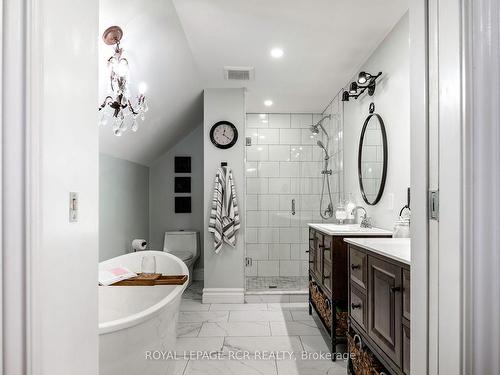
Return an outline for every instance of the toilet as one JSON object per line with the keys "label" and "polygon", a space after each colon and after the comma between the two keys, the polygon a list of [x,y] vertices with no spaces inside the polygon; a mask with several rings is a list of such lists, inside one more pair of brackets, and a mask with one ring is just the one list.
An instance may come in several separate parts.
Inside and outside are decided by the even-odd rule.
{"label": "toilet", "polygon": [[198,243],[198,232],[194,231],[185,231],[182,230],[178,231],[165,231],[163,251],[169,253],[178,257],[185,263],[189,270],[189,283],[191,284],[193,280],[193,269],[196,261],[200,255]]}

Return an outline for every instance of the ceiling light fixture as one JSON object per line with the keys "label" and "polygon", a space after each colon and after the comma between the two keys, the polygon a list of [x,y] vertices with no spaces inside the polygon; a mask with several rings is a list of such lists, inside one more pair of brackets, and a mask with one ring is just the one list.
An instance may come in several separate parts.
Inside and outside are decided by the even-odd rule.
{"label": "ceiling light fixture", "polygon": [[265,100],[264,103],[265,106],[269,107],[273,105],[273,101],[271,100]]}
{"label": "ceiling light fixture", "polygon": [[279,58],[283,57],[284,53],[283,49],[279,48],[274,48],[272,49],[271,49],[270,53],[273,58]]}
{"label": "ceiling light fixture", "polygon": [[109,92],[98,110],[102,112],[100,125],[107,125],[111,120],[113,132],[116,136],[120,136],[129,129],[135,132],[138,128],[137,117],[144,121],[145,115],[148,110],[145,94],[147,87],[144,82],[140,83],[138,89],[137,104],[134,108],[130,100],[129,81],[129,67],[128,60],[122,56],[124,50],[119,46],[123,35],[122,29],[118,26],[112,26],[104,31],[103,36],[104,43],[115,46],[114,54],[108,59],[108,66],[110,74],[110,81]]}

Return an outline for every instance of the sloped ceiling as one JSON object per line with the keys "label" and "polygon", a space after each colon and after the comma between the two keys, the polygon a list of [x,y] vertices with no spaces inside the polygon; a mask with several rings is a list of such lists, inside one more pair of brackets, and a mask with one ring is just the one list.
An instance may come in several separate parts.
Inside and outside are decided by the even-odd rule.
{"label": "sloped ceiling", "polygon": [[[145,82],[148,88],[146,93],[149,103],[149,109],[144,122],[139,121],[139,130],[135,133],[127,132],[121,137],[114,136],[109,126],[100,128],[100,151],[116,157],[147,165],[159,157],[175,143],[203,121],[202,84],[190,49],[175,9],[170,0],[100,0],[100,35],[110,25],[119,25],[125,31],[121,44],[129,61],[130,69],[130,85],[133,98],[137,93],[138,83]],[[113,48],[99,40],[99,78],[100,96],[104,97],[109,80],[106,62],[113,52]]]}
{"label": "sloped ceiling", "polygon": [[[122,42],[131,66],[131,87],[134,95],[138,83],[143,81],[147,84],[150,109],[145,120],[136,133],[129,132],[116,138],[108,126],[100,129],[101,152],[147,165],[156,159],[203,120],[202,89],[210,87],[247,87],[247,112],[321,112],[373,51],[408,9],[408,0],[313,0],[172,0],[129,0],[100,0],[100,32],[115,24],[123,27],[124,35]],[[223,66],[254,66],[256,80],[248,82],[231,82],[224,80]],[[112,48],[99,41],[100,81],[101,97],[105,93],[107,81],[106,59],[112,54]],[[275,45],[284,48],[285,56],[279,60],[273,60],[268,53]],[[263,106],[264,99],[271,99],[275,102],[271,109]]]}

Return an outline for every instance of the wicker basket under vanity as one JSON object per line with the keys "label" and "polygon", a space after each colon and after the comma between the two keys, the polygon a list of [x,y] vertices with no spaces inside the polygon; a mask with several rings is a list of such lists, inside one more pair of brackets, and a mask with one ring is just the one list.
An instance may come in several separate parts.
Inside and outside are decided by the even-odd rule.
{"label": "wicker basket under vanity", "polygon": [[384,368],[374,356],[364,347],[360,336],[356,334],[357,335],[350,335],[350,333],[347,337],[348,343],[348,348],[351,355],[352,370],[354,371],[354,375],[388,375]]}
{"label": "wicker basket under vanity", "polygon": [[[311,299],[319,315],[328,329],[331,331],[332,325],[332,312],[331,303],[329,299],[320,289],[313,281],[310,281],[309,286],[311,294]],[[344,337],[347,335],[348,323],[348,312],[339,310],[336,310],[336,337]]]}

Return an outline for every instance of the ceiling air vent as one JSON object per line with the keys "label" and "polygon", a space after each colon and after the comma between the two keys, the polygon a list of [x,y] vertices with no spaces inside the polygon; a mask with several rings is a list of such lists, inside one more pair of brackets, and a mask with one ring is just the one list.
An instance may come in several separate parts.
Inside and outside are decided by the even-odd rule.
{"label": "ceiling air vent", "polygon": [[225,66],[224,69],[225,80],[233,80],[246,81],[253,80],[254,76],[254,68],[252,67],[235,67]]}

